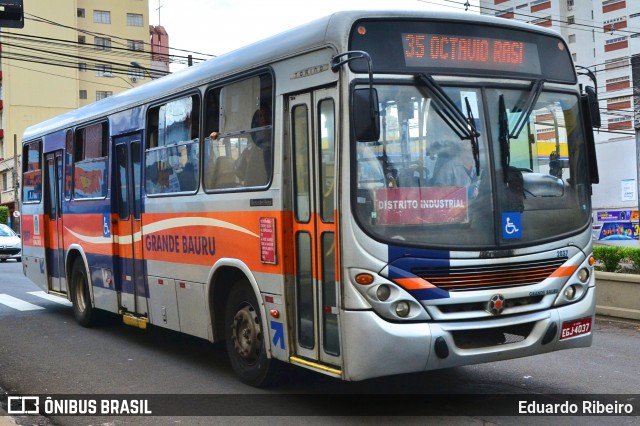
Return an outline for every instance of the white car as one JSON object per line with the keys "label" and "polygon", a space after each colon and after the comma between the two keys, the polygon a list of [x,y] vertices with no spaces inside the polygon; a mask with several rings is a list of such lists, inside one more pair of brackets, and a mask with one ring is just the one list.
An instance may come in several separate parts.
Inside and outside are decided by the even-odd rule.
{"label": "white car", "polygon": [[0,262],[4,262],[8,259],[16,259],[19,263],[21,260],[21,238],[8,226],[0,223]]}

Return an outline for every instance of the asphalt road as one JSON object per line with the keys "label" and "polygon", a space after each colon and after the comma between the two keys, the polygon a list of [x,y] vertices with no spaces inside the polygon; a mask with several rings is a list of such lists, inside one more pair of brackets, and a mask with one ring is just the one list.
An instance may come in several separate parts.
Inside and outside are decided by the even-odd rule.
{"label": "asphalt road", "polygon": [[[244,385],[236,379],[226,358],[224,346],[152,327],[146,331],[125,326],[115,319],[95,329],[86,329],[76,325],[71,306],[42,298],[38,288],[23,276],[20,262],[0,263],[0,387],[10,394],[29,395],[61,394],[89,396],[103,394],[232,395],[222,402],[229,417],[54,417],[50,418],[16,417],[18,424],[106,425],[197,424],[349,424],[398,422],[397,413],[390,408],[391,416],[358,418],[333,415],[319,418],[335,399],[325,399],[323,395],[357,396],[359,404],[370,398],[379,413],[386,394],[390,405],[405,399],[414,402],[440,394],[517,394],[530,399],[552,394],[626,395],[638,397],[640,393],[640,323],[599,318],[596,323],[594,345],[590,348],[558,352],[522,359],[415,374],[389,377],[353,383],[343,382],[298,368],[288,368],[279,386],[275,389],[261,390]],[[401,422],[424,425],[426,413],[429,420],[443,424],[640,424],[639,412],[632,417],[502,417],[456,413],[456,406],[422,409],[417,417],[410,408]],[[23,310],[8,306],[13,298],[27,302]],[[301,416],[292,411],[288,401],[303,404]],[[300,402],[294,395],[317,394]],[[278,415],[278,403],[283,407],[283,416]],[[266,404],[273,404],[263,413]]]}

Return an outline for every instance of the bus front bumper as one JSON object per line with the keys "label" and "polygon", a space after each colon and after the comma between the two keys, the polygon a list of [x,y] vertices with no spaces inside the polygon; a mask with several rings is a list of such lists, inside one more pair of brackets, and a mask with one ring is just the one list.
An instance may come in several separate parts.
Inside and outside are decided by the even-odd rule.
{"label": "bus front bumper", "polygon": [[[595,303],[595,288],[591,287],[579,302],[538,312],[502,317],[497,316],[487,320],[450,322],[392,323],[381,318],[372,311],[347,311],[342,313],[343,332],[343,380],[361,380],[381,376],[424,371],[511,359],[566,349],[590,346],[593,338]],[[577,320],[589,323],[588,332],[583,325],[577,334],[561,339],[562,326]],[[511,338],[510,333],[514,330],[525,330],[526,335]],[[486,336],[505,335],[502,343],[496,344],[494,339]]]}

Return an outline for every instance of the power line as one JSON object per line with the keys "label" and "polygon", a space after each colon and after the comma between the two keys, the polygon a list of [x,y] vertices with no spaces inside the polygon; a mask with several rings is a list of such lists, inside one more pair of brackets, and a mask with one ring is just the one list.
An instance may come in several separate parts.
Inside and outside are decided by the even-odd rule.
{"label": "power line", "polygon": [[[108,37],[112,39],[124,41],[126,43],[130,40],[122,37],[104,33],[96,32],[89,31],[66,25],[35,15],[27,13],[25,13],[25,19],[43,23],[68,29],[81,33],[94,36],[103,37]],[[179,48],[171,47],[167,47],[170,49],[187,53],[206,56],[215,57],[216,55],[199,52],[192,51]],[[144,41],[142,42],[146,45],[151,46],[151,44]],[[124,45],[124,43],[120,43]]]}

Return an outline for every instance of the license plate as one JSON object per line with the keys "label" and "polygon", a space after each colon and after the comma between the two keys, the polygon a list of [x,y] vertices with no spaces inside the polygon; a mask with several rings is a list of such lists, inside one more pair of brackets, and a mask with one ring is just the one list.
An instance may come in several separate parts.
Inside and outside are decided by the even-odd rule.
{"label": "license plate", "polygon": [[592,321],[592,317],[588,317],[579,319],[563,323],[560,336],[560,340],[561,340],[589,333],[591,330]]}

